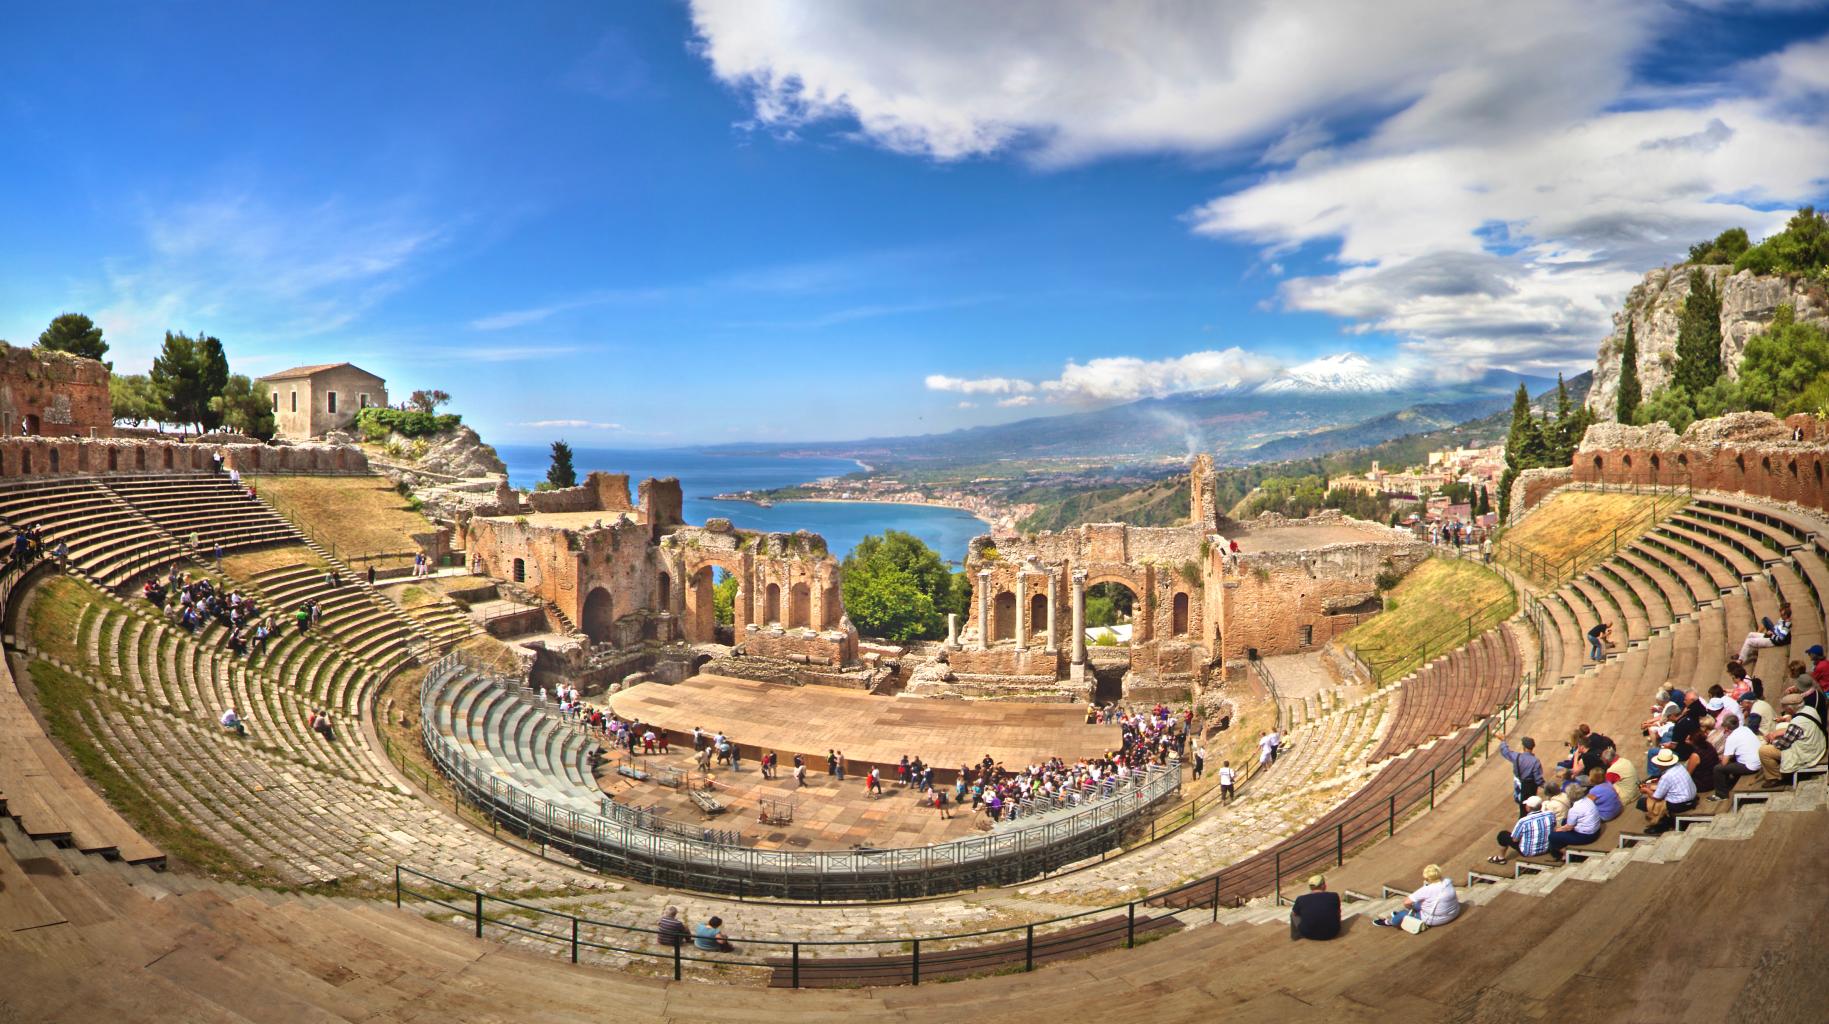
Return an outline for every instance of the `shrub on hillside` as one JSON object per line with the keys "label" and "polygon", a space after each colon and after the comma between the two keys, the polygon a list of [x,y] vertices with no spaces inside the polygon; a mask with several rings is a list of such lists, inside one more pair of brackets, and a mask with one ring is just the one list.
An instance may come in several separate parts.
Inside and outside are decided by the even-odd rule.
{"label": "shrub on hillside", "polygon": [[414,438],[425,437],[454,430],[461,425],[461,416],[456,414],[438,414],[427,412],[380,407],[370,407],[359,411],[354,422],[357,428],[368,441],[381,442],[391,433]]}
{"label": "shrub on hillside", "polygon": [[1734,271],[1751,270],[1757,274],[1783,274],[1813,276],[1829,275],[1829,218],[1807,206],[1797,211],[1783,230],[1741,253],[1734,261]]}

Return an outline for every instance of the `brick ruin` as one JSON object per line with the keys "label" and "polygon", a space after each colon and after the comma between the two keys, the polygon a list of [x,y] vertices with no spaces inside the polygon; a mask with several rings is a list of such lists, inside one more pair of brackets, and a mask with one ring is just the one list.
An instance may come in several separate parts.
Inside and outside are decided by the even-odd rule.
{"label": "brick ruin", "polygon": [[1522,473],[1511,494],[1513,523],[1555,489],[1568,483],[1685,488],[1746,493],[1815,508],[1829,507],[1829,486],[1824,479],[1829,459],[1829,421],[1804,414],[1780,419],[1769,413],[1747,412],[1694,422],[1680,436],[1663,422],[1637,427],[1602,422],[1589,428],[1569,467]]}
{"label": "brick ruin", "polygon": [[245,473],[367,473],[369,468],[365,454],[355,446],[319,444],[297,445],[219,444],[206,442],[119,437],[107,438],[33,436],[0,438],[0,478],[129,474],[187,473],[211,470],[214,452],[222,452],[225,466]]}
{"label": "brick ruin", "polygon": [[[459,529],[474,570],[525,590],[554,606],[567,623],[585,635],[604,666],[650,668],[653,660],[632,655],[671,645],[685,645],[697,652],[688,659],[692,668],[723,655],[722,661],[754,659],[776,676],[788,665],[812,674],[839,673],[858,667],[858,638],[841,605],[838,564],[817,535],[764,533],[734,529],[727,520],[715,519],[700,527],[682,522],[683,497],[676,478],[643,480],[632,502],[627,475],[593,472],[577,487],[522,495],[501,483],[494,501],[459,519]],[[714,607],[714,577],[720,569],[738,579],[731,626],[718,625]],[[600,681],[621,681],[614,671],[597,672]],[[731,648],[728,656],[710,645]],[[633,656],[618,660],[616,650]]]}
{"label": "brick ruin", "polygon": [[[1070,530],[996,541],[985,535],[973,540],[965,566],[974,589],[966,620],[934,664],[916,675],[962,693],[989,696],[1026,695],[1083,699],[1186,700],[1205,683],[1241,669],[1251,657],[1292,653],[1322,645],[1380,607],[1375,579],[1383,571],[1403,574],[1427,557],[1427,548],[1408,533],[1328,513],[1297,521],[1269,514],[1247,524],[1223,519],[1215,506],[1211,460],[1201,455],[1191,470],[1190,522],[1178,527],[1138,527],[1120,523],[1086,524]],[[1120,584],[1132,594],[1132,635],[1127,649],[1088,645],[1084,628],[1086,591],[1102,583]]]}
{"label": "brick ruin", "polygon": [[114,432],[108,367],[99,361],[59,352],[17,347],[0,342],[0,437],[108,437]]}

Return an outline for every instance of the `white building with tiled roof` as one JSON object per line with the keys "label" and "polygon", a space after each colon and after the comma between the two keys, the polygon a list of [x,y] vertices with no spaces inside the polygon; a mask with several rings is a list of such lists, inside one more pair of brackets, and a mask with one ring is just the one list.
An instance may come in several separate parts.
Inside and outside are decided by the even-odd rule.
{"label": "white building with tiled roof", "polygon": [[296,367],[260,377],[272,394],[277,436],[289,440],[308,440],[320,437],[331,430],[348,429],[359,409],[374,406],[386,406],[388,402],[384,379],[347,362]]}

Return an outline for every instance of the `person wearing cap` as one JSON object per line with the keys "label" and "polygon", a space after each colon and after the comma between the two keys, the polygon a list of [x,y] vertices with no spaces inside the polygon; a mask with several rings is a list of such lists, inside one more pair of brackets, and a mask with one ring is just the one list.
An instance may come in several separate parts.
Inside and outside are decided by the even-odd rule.
{"label": "person wearing cap", "polygon": [[1545,780],[1540,759],[1534,754],[1535,742],[1532,737],[1526,736],[1520,740],[1521,750],[1513,751],[1502,737],[1499,746],[1499,753],[1512,764],[1514,775],[1514,795],[1522,816],[1525,801],[1543,787]]}
{"label": "person wearing cap", "polygon": [[1697,801],[1697,791],[1695,783],[1682,759],[1674,751],[1666,749],[1658,752],[1653,759],[1653,766],[1659,773],[1654,781],[1648,781],[1639,787],[1644,798],[1639,802],[1646,814],[1646,832],[1653,833],[1666,831],[1675,815],[1693,810]]}
{"label": "person wearing cap", "polygon": [[1771,728],[1777,721],[1777,715],[1771,704],[1762,697],[1750,691],[1741,696],[1738,701],[1742,718],[1755,732]]}
{"label": "person wearing cap", "polygon": [[1505,864],[1514,848],[1521,857],[1538,856],[1548,851],[1550,844],[1550,836],[1557,824],[1555,811],[1544,810],[1544,802],[1541,796],[1533,795],[1526,798],[1523,805],[1526,813],[1513,826],[1510,831],[1498,833],[1496,839],[1500,849],[1500,854],[1487,858],[1492,864]]}
{"label": "person wearing cap", "polygon": [[1318,874],[1308,878],[1309,892],[1296,898],[1291,910],[1291,939],[1330,940],[1338,936],[1341,925],[1341,903],[1338,894],[1327,891],[1325,877]]}
{"label": "person wearing cap", "polygon": [[1762,783],[1769,787],[1782,785],[1782,775],[1818,765],[1825,761],[1826,743],[1819,712],[1814,707],[1803,707],[1778,729],[1769,732],[1759,750]]}

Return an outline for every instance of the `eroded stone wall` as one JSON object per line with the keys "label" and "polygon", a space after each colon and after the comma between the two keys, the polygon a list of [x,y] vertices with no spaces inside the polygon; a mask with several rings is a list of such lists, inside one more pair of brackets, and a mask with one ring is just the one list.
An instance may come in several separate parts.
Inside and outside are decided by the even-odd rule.
{"label": "eroded stone wall", "polygon": [[0,435],[12,437],[24,434],[47,437],[110,436],[113,427],[108,368],[99,361],[63,353],[24,348],[0,343]]}
{"label": "eroded stone wall", "polygon": [[217,444],[131,438],[93,438],[71,437],[0,437],[0,478],[76,475],[191,473],[212,470],[214,452],[224,454],[224,465],[247,474],[266,472],[325,474],[368,472],[365,454],[353,446],[314,445],[274,446],[255,444]]}
{"label": "eroded stone wall", "polygon": [[1825,480],[1829,459],[1829,423],[1803,414],[1782,421],[1768,413],[1738,413],[1694,423],[1680,436],[1664,424],[1635,427],[1599,423],[1589,429],[1573,460],[1572,475],[1574,482],[1673,487],[1740,492],[1817,508],[1829,507],[1829,484]]}

